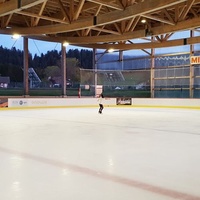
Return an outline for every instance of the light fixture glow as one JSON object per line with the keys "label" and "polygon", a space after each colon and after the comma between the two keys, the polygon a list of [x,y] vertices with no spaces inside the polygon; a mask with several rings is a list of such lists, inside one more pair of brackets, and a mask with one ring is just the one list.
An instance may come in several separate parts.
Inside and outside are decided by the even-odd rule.
{"label": "light fixture glow", "polygon": [[64,42],[63,45],[64,46],[66,47],[70,44],[68,42]]}
{"label": "light fixture glow", "polygon": [[13,34],[12,37],[12,39],[19,39],[21,36],[18,34]]}
{"label": "light fixture glow", "polygon": [[108,49],[109,54],[110,53],[114,52],[114,49],[112,48],[110,49]]}
{"label": "light fixture glow", "polygon": [[146,23],[146,19],[142,19],[141,21],[142,23]]}

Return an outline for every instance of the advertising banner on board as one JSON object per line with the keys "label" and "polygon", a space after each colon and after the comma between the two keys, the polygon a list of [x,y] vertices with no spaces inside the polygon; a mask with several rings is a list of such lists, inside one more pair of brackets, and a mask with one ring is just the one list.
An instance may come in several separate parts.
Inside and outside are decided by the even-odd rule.
{"label": "advertising banner on board", "polygon": [[190,64],[200,64],[200,56],[191,56],[190,59]]}
{"label": "advertising banner on board", "polygon": [[18,98],[20,99],[9,99],[8,101],[9,107],[27,107],[28,105],[28,100],[26,99],[22,99]]}
{"label": "advertising banner on board", "polygon": [[120,98],[116,98],[116,104],[119,105],[132,105],[132,99],[130,98],[124,97],[126,98],[122,97],[118,97]]}

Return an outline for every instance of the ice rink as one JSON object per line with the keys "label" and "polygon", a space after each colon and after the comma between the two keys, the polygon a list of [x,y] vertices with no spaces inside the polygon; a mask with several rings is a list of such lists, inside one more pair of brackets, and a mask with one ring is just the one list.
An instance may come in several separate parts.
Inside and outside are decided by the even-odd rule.
{"label": "ice rink", "polygon": [[97,113],[98,108],[81,108],[27,109],[19,110],[0,109],[0,200],[6,200],[172,200],[176,199],[187,200],[200,200],[200,110],[182,109],[144,108],[120,107],[111,108],[106,106],[102,115]]}

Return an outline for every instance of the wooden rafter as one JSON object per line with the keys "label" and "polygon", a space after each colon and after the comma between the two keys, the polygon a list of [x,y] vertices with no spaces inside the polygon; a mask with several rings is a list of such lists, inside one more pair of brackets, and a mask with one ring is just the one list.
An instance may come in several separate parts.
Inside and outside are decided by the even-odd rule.
{"label": "wooden rafter", "polygon": [[[3,2],[3,6],[0,6],[0,17],[3,16],[14,13],[21,10],[26,8],[26,9],[33,6],[40,4],[48,0],[22,0],[24,1],[8,1],[4,3]],[[18,3],[20,2],[20,4]]]}
{"label": "wooden rafter", "polygon": [[122,5],[118,3],[118,4],[113,3],[112,1],[106,0],[88,0],[88,1],[96,3],[102,5],[106,6],[110,8],[113,8],[117,10],[123,10],[124,9]]}
{"label": "wooden rafter", "polygon": [[[65,40],[72,44],[90,46],[92,45],[97,47],[101,43],[109,43],[109,45],[116,43],[123,49],[123,45],[129,40],[136,38],[143,38],[150,41],[154,46],[158,45],[163,46],[171,42],[171,36],[177,31],[194,29],[200,26],[200,22],[199,18],[200,12],[200,0],[86,0],[13,0],[0,0],[0,21],[1,25],[0,30],[0,34],[12,34],[16,32],[24,36],[27,35],[31,35],[36,38],[40,39],[43,34],[42,38],[48,41],[56,41],[61,42]],[[145,25],[139,22],[142,16],[148,19]],[[151,40],[146,33],[147,28],[150,32],[150,36],[153,36],[154,40]],[[146,46],[141,46],[141,48],[146,50]],[[177,44],[173,40],[172,44]]]}
{"label": "wooden rafter", "polygon": [[170,34],[166,34],[164,38],[165,42],[166,41],[175,33],[168,33]]}
{"label": "wooden rafter", "polygon": [[175,22],[173,21],[164,19],[153,15],[146,14],[141,16],[143,16],[143,17],[151,19],[158,21],[159,21],[166,24],[175,25]]}
{"label": "wooden rafter", "polygon": [[120,34],[121,32],[120,28],[117,23],[114,23],[114,25],[116,29]]}
{"label": "wooden rafter", "polygon": [[33,13],[23,11],[19,11],[16,13],[22,15],[26,16],[38,18],[46,20],[49,20],[53,22],[58,22],[62,24],[69,24],[69,22],[67,21],[61,20],[63,19],[58,19],[46,16]]}
{"label": "wooden rafter", "polygon": [[[166,0],[161,2],[158,0],[148,0],[146,4],[145,1],[142,6],[138,4],[129,7],[123,11],[117,11],[102,15],[98,15],[96,21],[95,25],[93,17],[88,17],[81,20],[78,20],[71,23],[66,26],[66,22],[61,20],[60,21],[61,24],[56,25],[55,24],[53,29],[51,25],[49,26],[35,27],[31,29],[26,30],[26,28],[17,28],[17,32],[19,32],[22,34],[30,34],[34,32],[36,34],[53,34],[57,33],[68,32],[85,29],[86,28],[91,28],[97,26],[109,24],[114,23],[114,22],[132,18],[138,16],[142,14],[146,14],[151,12],[155,12],[157,10],[163,9],[163,8],[177,4],[177,1],[170,0]],[[179,2],[183,2],[187,0],[179,0]],[[14,27],[13,30],[14,32]]]}
{"label": "wooden rafter", "polygon": [[135,17],[133,17],[133,18],[129,20],[127,25],[125,29],[125,32],[128,32],[130,30],[131,26],[133,23],[135,19]]}
{"label": "wooden rafter", "polygon": [[73,17],[73,20],[77,20],[80,14],[85,1],[86,0],[80,0],[77,8]]}
{"label": "wooden rafter", "polygon": [[187,4],[182,13],[180,17],[180,20],[184,20],[187,14],[191,8],[193,4],[195,1],[196,0],[188,0],[187,3]]}
{"label": "wooden rafter", "polygon": [[198,15],[195,11],[195,10],[191,8],[191,10],[190,8],[191,12],[194,16],[194,17],[198,17]]}
{"label": "wooden rafter", "polygon": [[200,36],[191,38],[183,39],[179,39],[167,41],[163,41],[162,43],[156,42],[147,43],[143,43],[125,44],[97,44],[85,45],[81,45],[81,46],[89,48],[107,49],[113,48],[114,49],[128,50],[137,49],[145,49],[160,48],[167,47],[180,46],[184,45],[185,40],[186,40],[188,45],[200,43]]}
{"label": "wooden rafter", "polygon": [[70,0],[70,21],[72,21],[74,17],[73,18],[74,15],[74,11],[75,13],[74,8],[74,0]]}
{"label": "wooden rafter", "polygon": [[69,17],[67,13],[67,11],[63,5],[64,4],[60,1],[62,0],[57,0],[59,6],[64,17],[64,20],[69,22]]}
{"label": "wooden rafter", "polygon": [[155,12],[157,11],[165,8],[171,6],[178,4],[182,2],[184,2],[187,0],[178,0],[180,1],[168,0],[163,1],[157,0],[149,0],[142,3],[127,7],[124,11],[118,11],[112,12],[112,15],[108,14],[110,13],[103,15],[99,16],[99,18],[97,22],[100,26],[101,25],[109,23],[113,23],[116,21],[118,21],[132,18],[133,17],[139,16],[151,13],[151,12]]}
{"label": "wooden rafter", "polygon": [[93,27],[92,30],[94,30],[108,33],[116,35],[120,35],[120,33],[115,31],[108,30],[103,28],[95,27]]}
{"label": "wooden rafter", "polygon": [[131,26],[130,31],[134,31],[135,28],[139,21],[141,17],[139,16],[137,16]]}
{"label": "wooden rafter", "polygon": [[[47,2],[46,0],[45,2],[43,2],[39,12],[38,15],[41,16],[45,8],[45,6]],[[40,17],[37,17],[34,22],[33,25],[33,26],[37,26],[40,19]]]}
{"label": "wooden rafter", "polygon": [[13,15],[14,14],[10,14],[10,15],[7,16],[9,17],[3,17],[1,22],[1,26],[2,28],[6,28],[8,25]]}
{"label": "wooden rafter", "polygon": [[94,16],[97,16],[99,13],[102,7],[102,5],[99,5],[97,8],[96,12],[95,12]]}

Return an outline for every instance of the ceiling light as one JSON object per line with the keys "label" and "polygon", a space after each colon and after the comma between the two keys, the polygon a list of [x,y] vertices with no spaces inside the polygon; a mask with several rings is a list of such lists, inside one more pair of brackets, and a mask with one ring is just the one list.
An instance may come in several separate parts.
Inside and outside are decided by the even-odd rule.
{"label": "ceiling light", "polygon": [[18,34],[13,34],[12,37],[12,39],[19,39],[21,36]]}
{"label": "ceiling light", "polygon": [[142,19],[141,21],[142,23],[146,23],[146,19]]}
{"label": "ceiling light", "polygon": [[64,42],[63,45],[64,46],[66,47],[70,44],[68,42]]}
{"label": "ceiling light", "polygon": [[114,50],[115,49],[111,48],[109,49],[108,50],[109,54],[110,53],[114,52]]}

